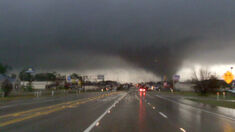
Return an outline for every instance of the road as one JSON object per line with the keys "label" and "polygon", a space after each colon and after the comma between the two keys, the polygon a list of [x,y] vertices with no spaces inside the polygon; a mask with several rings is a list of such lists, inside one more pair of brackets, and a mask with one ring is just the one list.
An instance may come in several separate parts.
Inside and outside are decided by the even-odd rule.
{"label": "road", "polygon": [[69,96],[63,97],[38,99],[8,104],[0,106],[0,132],[78,132],[83,131],[87,132],[91,131],[98,132],[168,132],[235,132],[235,120],[234,115],[230,116],[225,114],[216,108],[209,108],[203,104],[184,102],[181,100],[159,94],[155,92],[140,93],[133,89],[129,91],[117,92],[99,92],[80,94],[76,96]]}

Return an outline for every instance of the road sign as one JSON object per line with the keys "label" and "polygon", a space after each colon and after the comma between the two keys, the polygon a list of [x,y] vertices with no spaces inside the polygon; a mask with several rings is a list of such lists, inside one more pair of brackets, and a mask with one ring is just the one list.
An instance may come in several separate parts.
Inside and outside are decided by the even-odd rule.
{"label": "road sign", "polygon": [[97,78],[99,80],[104,80],[104,75],[98,75]]}
{"label": "road sign", "polygon": [[34,73],[34,72],[33,68],[27,68],[29,69],[25,72],[28,73]]}
{"label": "road sign", "polygon": [[174,75],[173,77],[173,81],[178,82],[180,78],[180,75]]}
{"label": "road sign", "polygon": [[71,75],[67,76],[67,82],[71,82],[71,76],[69,76]]}
{"label": "road sign", "polygon": [[167,76],[165,75],[164,74],[163,81],[167,81]]}
{"label": "road sign", "polygon": [[234,77],[234,75],[229,71],[228,71],[223,75],[224,81],[228,84],[229,84],[233,81]]}

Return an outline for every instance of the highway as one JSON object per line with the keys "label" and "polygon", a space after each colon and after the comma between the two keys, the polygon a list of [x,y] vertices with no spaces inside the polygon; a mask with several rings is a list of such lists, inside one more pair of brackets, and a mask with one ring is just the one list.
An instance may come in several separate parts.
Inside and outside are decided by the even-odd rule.
{"label": "highway", "polygon": [[83,132],[81,131],[87,132],[91,131],[98,132],[235,132],[235,113],[226,114],[226,112],[217,108],[212,108],[198,103],[194,103],[169,96],[167,96],[153,92],[140,93],[135,89],[131,89],[130,91],[106,92],[93,92],[70,96],[59,97],[30,100],[21,101],[0,106],[0,132]]}

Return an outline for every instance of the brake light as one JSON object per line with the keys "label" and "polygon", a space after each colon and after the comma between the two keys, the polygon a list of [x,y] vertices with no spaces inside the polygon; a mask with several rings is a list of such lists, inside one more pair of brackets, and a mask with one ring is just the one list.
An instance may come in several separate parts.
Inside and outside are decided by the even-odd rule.
{"label": "brake light", "polygon": [[145,92],[147,90],[140,88],[142,89],[139,89],[140,92]]}

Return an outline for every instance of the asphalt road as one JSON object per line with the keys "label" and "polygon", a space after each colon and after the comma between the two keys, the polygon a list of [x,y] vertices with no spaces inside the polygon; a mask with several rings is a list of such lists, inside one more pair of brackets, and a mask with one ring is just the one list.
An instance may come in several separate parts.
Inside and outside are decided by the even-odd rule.
{"label": "asphalt road", "polygon": [[142,93],[142,94],[135,90],[131,90],[127,92],[106,92],[81,94],[77,96],[71,96],[52,98],[48,98],[25,101],[15,103],[7,104],[0,106],[0,132],[78,132],[83,131],[87,132],[91,131],[98,132],[176,132],[235,132],[235,120],[234,115],[230,116],[224,111],[218,110],[218,108],[209,108],[198,103],[183,102],[182,100],[176,99],[153,92]]}

